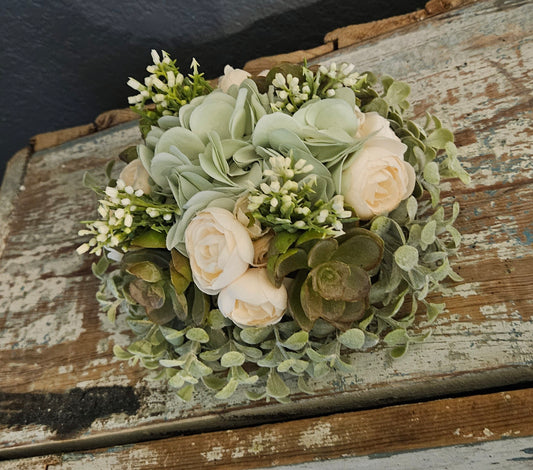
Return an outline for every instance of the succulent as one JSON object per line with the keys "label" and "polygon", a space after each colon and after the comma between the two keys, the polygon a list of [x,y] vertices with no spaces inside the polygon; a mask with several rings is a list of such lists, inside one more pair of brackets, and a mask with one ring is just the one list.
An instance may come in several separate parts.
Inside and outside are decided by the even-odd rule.
{"label": "succulent", "polygon": [[295,234],[278,234],[272,243],[268,266],[270,277],[274,284],[280,285],[289,274],[298,271],[289,288],[289,307],[294,318],[301,328],[309,332],[319,317],[342,331],[347,330],[355,322],[362,319],[369,305],[369,295],[371,284],[370,278],[379,267],[384,251],[384,241],[376,234],[368,230],[358,227],[352,229],[346,234],[338,238],[319,238],[309,239],[309,233],[299,236]]}

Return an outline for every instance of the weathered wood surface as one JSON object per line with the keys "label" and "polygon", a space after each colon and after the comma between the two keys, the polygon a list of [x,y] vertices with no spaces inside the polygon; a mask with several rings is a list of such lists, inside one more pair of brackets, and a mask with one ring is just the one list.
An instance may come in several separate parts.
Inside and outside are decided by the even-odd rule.
{"label": "weathered wood surface", "polygon": [[104,163],[140,138],[134,123],[126,124],[33,155],[28,163],[21,190],[15,193],[7,221],[2,221],[1,239],[6,242],[0,261],[0,456],[52,452],[77,447],[114,445],[179,431],[203,431],[349,410],[533,381],[533,247],[533,161],[531,152],[533,35],[533,3],[524,1],[486,1],[413,25],[388,36],[325,56],[322,61],[352,61],[362,70],[370,69],[409,81],[413,88],[414,116],[422,117],[425,110],[439,115],[455,132],[464,163],[474,177],[469,188],[454,181],[446,184],[447,198],[459,201],[463,209],[457,224],[465,235],[463,248],[453,264],[466,281],[446,291],[447,313],[436,323],[432,337],[399,360],[390,360],[386,347],[352,355],[358,366],[356,375],[316,383],[316,396],[295,395],[292,405],[247,401],[241,392],[227,402],[217,402],[200,392],[186,405],[161,384],[148,381],[146,371],[131,368],[112,357],[112,345],[127,343],[127,326],[120,320],[112,326],[99,311],[94,296],[98,282],[90,275],[91,258],[76,256],[78,221],[94,216],[95,198],[80,185],[84,171],[103,168]]}
{"label": "weathered wood surface", "polygon": [[[263,468],[289,465],[293,468],[309,468],[370,469],[406,468],[411,469],[473,468],[485,470],[490,465],[500,464],[499,468],[530,468],[533,463],[533,389],[528,389],[382,408],[245,428],[169,438],[128,446],[110,447],[81,452],[74,452],[56,456],[52,455],[0,463],[0,470],[24,469],[73,470],[96,468],[100,470],[154,468],[159,470],[172,469],[198,470],[215,467],[242,469]],[[469,457],[465,460],[465,446]]]}

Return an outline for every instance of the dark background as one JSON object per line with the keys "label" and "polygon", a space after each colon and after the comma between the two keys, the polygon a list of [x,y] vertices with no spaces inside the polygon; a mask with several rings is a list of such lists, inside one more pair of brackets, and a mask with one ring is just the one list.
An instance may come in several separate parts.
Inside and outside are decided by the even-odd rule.
{"label": "dark background", "polygon": [[0,90],[2,102],[0,117],[0,181],[6,163],[15,152],[27,145],[30,137],[36,134],[89,123],[103,111],[127,106],[127,96],[136,94],[125,84],[129,76],[142,80],[147,74],[144,68],[151,63],[150,49],[165,50],[178,60],[182,72],[187,72],[192,57],[196,57],[208,79],[220,75],[226,63],[240,68],[247,60],[321,45],[326,33],[338,27],[371,21],[413,11],[424,6],[424,0],[362,0],[358,1],[308,0],[153,0],[149,1],[135,0],[0,0],[0,22],[3,30],[0,37]]}

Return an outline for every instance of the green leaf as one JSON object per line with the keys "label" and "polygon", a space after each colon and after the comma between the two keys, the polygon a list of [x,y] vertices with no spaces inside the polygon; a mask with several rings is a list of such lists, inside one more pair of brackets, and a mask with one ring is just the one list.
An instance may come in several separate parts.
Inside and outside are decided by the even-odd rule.
{"label": "green leaf", "polygon": [[309,339],[309,334],[305,331],[300,331],[293,334],[284,342],[282,344],[285,348],[297,351],[303,348],[307,343]]}
{"label": "green leaf", "polygon": [[205,330],[201,328],[190,328],[186,333],[187,340],[188,339],[192,341],[196,341],[202,343],[207,343],[209,340],[209,336]]}
{"label": "green leaf", "polygon": [[351,349],[360,349],[364,346],[365,340],[365,333],[361,330],[357,328],[352,328],[339,335],[338,341],[345,346]]}
{"label": "green leaf", "polygon": [[208,313],[207,323],[210,327],[216,330],[219,330],[227,326],[231,326],[233,323],[231,320],[223,316],[219,309],[213,309]]}
{"label": "green leaf", "polygon": [[134,356],[133,355],[133,354],[125,350],[121,347],[118,345],[114,345],[113,350],[114,355],[118,358],[124,360],[128,359]]}
{"label": "green leaf", "polygon": [[110,262],[106,256],[105,255],[101,257],[100,258],[97,263],[93,263],[91,267],[93,275],[99,279],[102,279],[103,274],[106,272],[110,264]]}
{"label": "green leaf", "polygon": [[232,379],[214,396],[218,399],[226,399],[230,397],[235,391],[238,385],[238,381],[236,379]]}
{"label": "green leaf", "polygon": [[240,338],[245,342],[249,344],[258,344],[264,341],[272,332],[272,327],[268,326],[269,327],[251,327],[243,329],[240,333]]}
{"label": "green leaf", "polygon": [[152,283],[158,282],[162,279],[162,275],[158,267],[153,263],[149,261],[143,261],[128,266],[126,271],[135,276],[147,282]]}
{"label": "green leaf", "polygon": [[169,379],[168,383],[171,387],[176,388],[182,388],[185,383],[185,381],[181,374],[177,374],[175,375]]}
{"label": "green leaf", "polygon": [[224,354],[221,358],[221,365],[227,368],[242,365],[245,361],[245,356],[241,352],[235,351],[231,351]]}
{"label": "green leaf", "polygon": [[183,358],[175,359],[161,359],[159,362],[161,366],[168,368],[181,367],[187,362],[187,358],[185,357],[181,357]]}
{"label": "green leaf", "polygon": [[300,391],[309,395],[314,395],[314,390],[310,387],[302,375],[298,379],[298,388]]}
{"label": "green leaf", "polygon": [[195,358],[191,363],[188,369],[188,371],[192,376],[196,378],[200,378],[206,376],[207,376],[213,373],[213,370],[209,367],[197,359]]}
{"label": "green leaf", "polygon": [[397,265],[402,269],[406,271],[409,271],[415,267],[418,263],[418,250],[412,246],[406,245],[401,245],[394,253],[394,259]]}
{"label": "green leaf", "polygon": [[206,376],[202,377],[202,381],[206,387],[207,387],[213,390],[221,390],[226,384],[228,379],[224,378],[218,377],[214,375],[208,375],[210,376]]}
{"label": "green leaf", "polygon": [[405,329],[399,328],[388,333],[383,340],[388,346],[393,346],[406,343],[409,339]]}
{"label": "green leaf", "polygon": [[410,94],[410,89],[409,85],[403,82],[395,81],[391,83],[391,84],[387,90],[386,96],[385,98],[388,103],[392,105],[401,105]]}
{"label": "green leaf", "polygon": [[131,245],[144,248],[166,248],[166,235],[164,232],[160,232],[153,230],[148,230],[137,236],[131,241]]}
{"label": "green leaf", "polygon": [[255,392],[247,390],[246,392],[245,392],[248,399],[254,401],[260,400],[266,397],[266,393],[262,392]]}
{"label": "green leaf", "polygon": [[389,107],[388,102],[381,98],[376,98],[368,104],[364,106],[363,111],[367,113],[370,112],[376,112],[383,117],[388,117]]}
{"label": "green leaf", "polygon": [[423,171],[423,175],[427,182],[431,184],[438,185],[440,182],[439,166],[437,162],[433,161],[431,162],[430,162],[425,166]]}
{"label": "green leaf", "polygon": [[429,322],[433,322],[437,317],[439,314],[443,313],[444,309],[445,309],[446,305],[445,303],[438,303],[440,304],[432,303],[426,303],[426,311],[427,317]]}
{"label": "green leaf", "polygon": [[406,344],[393,348],[391,352],[390,353],[391,357],[396,358],[398,358],[404,355],[406,352],[408,348],[408,343],[406,343]]}
{"label": "green leaf", "polygon": [[431,133],[426,140],[426,144],[437,149],[445,149],[448,143],[453,143],[454,139],[453,133],[449,130],[444,128],[438,128]]}
{"label": "green leaf", "polygon": [[163,335],[166,341],[175,346],[180,346],[183,342],[183,337],[185,334],[185,330],[176,330],[172,328],[161,325],[160,324],[159,329]]}
{"label": "green leaf", "polygon": [[261,358],[263,354],[261,350],[257,348],[246,346],[241,344],[237,342],[233,343],[237,349],[241,352],[248,358],[253,359],[251,360],[255,361]]}
{"label": "green leaf", "polygon": [[436,231],[437,226],[437,222],[434,220],[430,220],[423,228],[421,232],[421,240],[426,246],[431,244],[435,241],[436,237],[435,231]]}
{"label": "green leaf", "polygon": [[207,317],[210,309],[210,298],[194,285],[194,294],[192,306],[190,314],[195,325],[202,325]]}
{"label": "green leaf", "polygon": [[270,255],[282,254],[286,252],[300,236],[299,233],[291,233],[283,231],[277,233],[271,243],[271,251]]}
{"label": "green leaf", "polygon": [[177,394],[180,398],[186,402],[188,402],[192,399],[192,395],[194,390],[194,385],[190,384],[188,384],[178,390]]}
{"label": "green leaf", "polygon": [[290,393],[290,389],[281,378],[275,370],[271,370],[267,380],[266,389],[267,394],[272,397],[276,398],[280,398],[287,397]]}
{"label": "green leaf", "polygon": [[318,363],[323,362],[327,360],[327,356],[325,356],[319,353],[310,347],[308,347],[305,351],[306,355],[314,362]]}

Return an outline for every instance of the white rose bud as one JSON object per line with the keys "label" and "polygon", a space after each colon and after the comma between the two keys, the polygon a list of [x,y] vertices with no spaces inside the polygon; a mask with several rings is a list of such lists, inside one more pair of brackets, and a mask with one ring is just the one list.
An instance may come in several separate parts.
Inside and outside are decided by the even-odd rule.
{"label": "white rose bud", "polygon": [[131,186],[135,190],[142,190],[144,194],[150,194],[151,190],[151,187],[149,183],[149,175],[142,163],[139,159],[135,159],[126,166],[121,172],[118,178],[123,181],[126,186]]}
{"label": "white rose bud", "polygon": [[345,198],[346,203],[353,207],[358,217],[364,220],[369,219],[376,215],[388,213],[397,207],[402,200],[410,196],[414,188],[416,177],[414,169],[410,164],[403,159],[403,155],[407,148],[398,138],[378,137],[374,136],[367,140],[351,164],[342,174],[341,191]]}
{"label": "white rose bud", "polygon": [[227,92],[229,88],[233,85],[239,86],[244,80],[251,76],[251,74],[243,70],[239,69],[235,69],[229,65],[226,65],[224,69],[224,75],[219,78],[218,82],[218,86],[222,91]]}
{"label": "white rose bud", "polygon": [[269,280],[265,268],[250,268],[247,272],[221,291],[218,298],[218,306],[222,314],[238,325],[245,326],[254,326],[261,327],[274,324],[280,321],[287,307],[287,290],[283,285],[277,289]]}
{"label": "white rose bud", "polygon": [[209,207],[198,213],[191,221],[185,231],[185,240],[186,248],[189,258],[194,281],[198,288],[206,294],[213,295],[217,293],[242,275],[253,261],[254,251],[252,242],[247,231],[228,210],[216,207]]}

